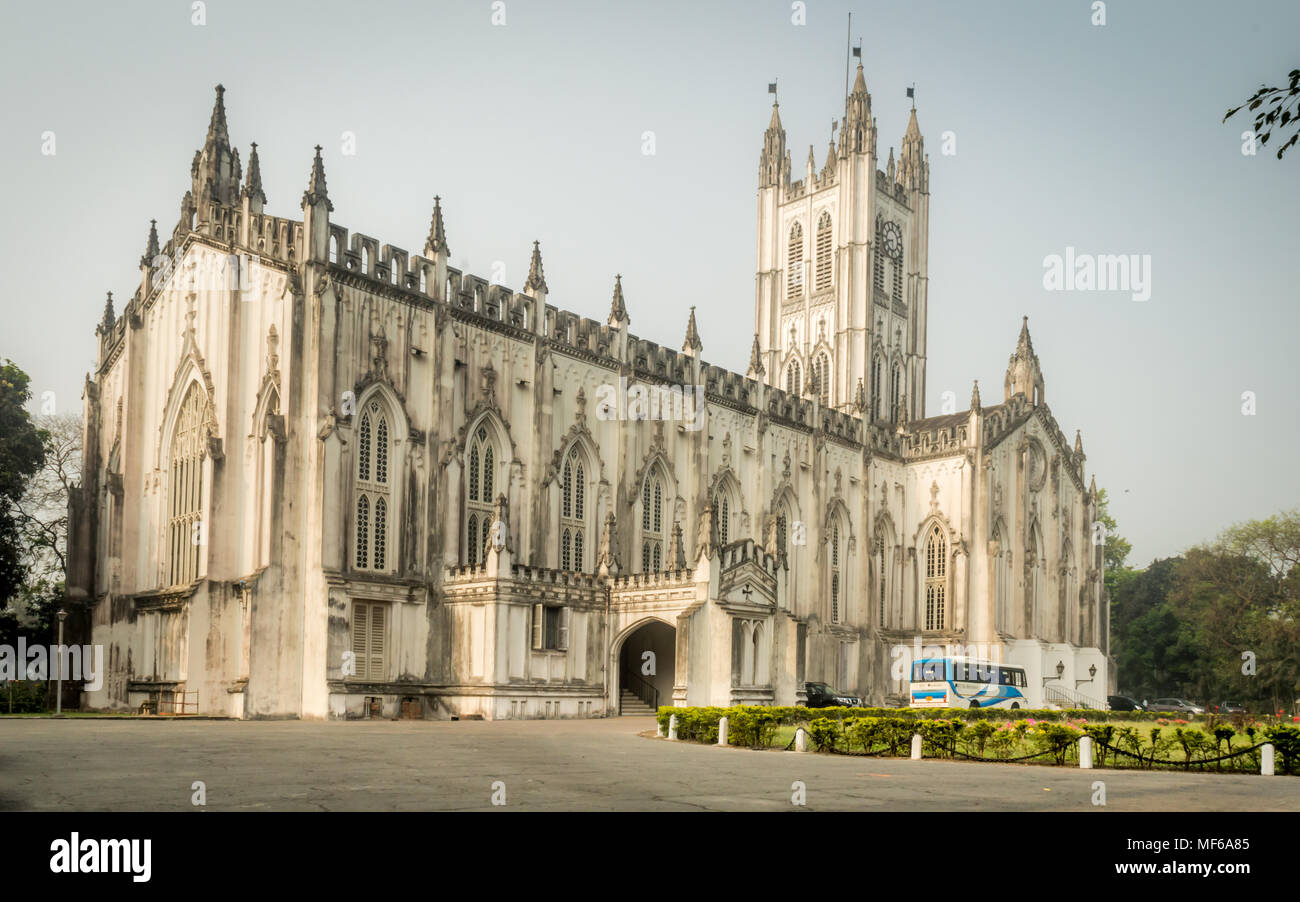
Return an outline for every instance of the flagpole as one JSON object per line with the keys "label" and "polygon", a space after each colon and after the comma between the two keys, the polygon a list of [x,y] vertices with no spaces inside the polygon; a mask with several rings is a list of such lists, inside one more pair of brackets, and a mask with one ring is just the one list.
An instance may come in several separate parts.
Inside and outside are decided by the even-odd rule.
{"label": "flagpole", "polygon": [[844,95],[847,99],[848,93],[850,62],[851,28],[851,10],[848,14],[848,24],[846,30],[846,67]]}

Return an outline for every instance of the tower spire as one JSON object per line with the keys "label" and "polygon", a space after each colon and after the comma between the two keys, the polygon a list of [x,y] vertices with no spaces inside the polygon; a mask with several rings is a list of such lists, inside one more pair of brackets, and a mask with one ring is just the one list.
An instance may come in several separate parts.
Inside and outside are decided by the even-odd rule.
{"label": "tower spire", "polygon": [[[788,184],[790,175],[785,131],[782,125],[779,113],[779,104],[774,97],[772,111],[768,127],[764,135],[764,141],[760,159],[759,187],[763,188]],[[769,86],[774,92],[775,84]]]}
{"label": "tower spire", "polygon": [[435,203],[432,215],[429,233],[426,241],[425,252],[426,256],[432,256],[439,253],[447,253],[449,249],[447,243],[443,215],[440,205],[440,196],[435,196]]}
{"label": "tower spire", "polygon": [[544,275],[539,241],[535,240],[532,253],[527,280],[524,289],[536,291],[547,292],[548,290]]}
{"label": "tower spire", "polygon": [[762,363],[761,358],[761,353],[758,333],[755,333],[751,350],[751,355],[747,372],[748,377],[757,381],[762,381],[765,374],[765,368]]}
{"label": "tower spire", "polygon": [[609,325],[625,327],[630,321],[626,307],[621,282],[621,274],[616,274],[616,280],[613,292],[609,317]]}
{"label": "tower spire", "polygon": [[150,227],[145,254],[141,257],[140,265],[143,267],[148,266],[152,266],[154,260],[160,253],[160,247],[156,224],[156,219],[150,219]]}
{"label": "tower spire", "polygon": [[252,141],[247,175],[242,191],[242,195],[251,199],[257,199],[263,206],[266,202],[266,197],[263,190],[262,180],[260,170],[260,162],[257,151],[257,143]]}
{"label": "tower spire", "polygon": [[219,142],[229,143],[229,139],[224,102],[224,85],[218,84],[215,89],[216,97],[211,115],[207,137],[208,142]]}
{"label": "tower spire", "polygon": [[979,389],[978,380],[974,380],[971,401],[971,409],[977,411],[981,410],[982,404]]}
{"label": "tower spire", "polygon": [[310,178],[308,187],[303,199],[304,204],[315,204],[323,201],[329,211],[333,213],[334,207],[328,197],[326,179],[321,153],[322,145],[316,145]]}
{"label": "tower spire", "polygon": [[691,356],[697,356],[702,349],[702,342],[698,330],[695,314],[695,307],[691,305],[685,341],[683,347],[683,351]]}
{"label": "tower spire", "polygon": [[238,152],[230,146],[224,101],[224,87],[218,83],[216,87],[216,97],[203,147],[195,153],[191,168],[192,183],[191,192],[199,206],[200,220],[206,212],[205,203],[211,201],[232,206],[237,203],[241,176]]}
{"label": "tower spire", "polygon": [[98,332],[105,335],[112,331],[115,321],[115,316],[113,306],[111,291],[108,290],[105,305],[104,312]]}
{"label": "tower spire", "polygon": [[1036,406],[1044,401],[1044,382],[1038,359],[1033,349],[1028,326],[1028,317],[1024,316],[1015,352],[1011,355],[1004,383],[1004,400],[1009,400],[1016,394],[1023,394]]}

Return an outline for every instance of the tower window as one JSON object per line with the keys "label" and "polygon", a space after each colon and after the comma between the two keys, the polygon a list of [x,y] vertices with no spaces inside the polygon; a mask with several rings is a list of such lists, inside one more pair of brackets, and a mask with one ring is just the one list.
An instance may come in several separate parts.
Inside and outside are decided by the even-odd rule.
{"label": "tower window", "polygon": [[202,521],[201,511],[204,474],[204,416],[205,400],[197,382],[193,382],[188,388],[178,413],[171,443],[169,485],[171,514],[170,521],[170,576],[172,585],[185,585],[196,579],[202,542],[199,533]]}
{"label": "tower window", "polygon": [[787,369],[785,387],[786,391],[797,396],[801,393],[801,368],[797,360],[792,360]]}
{"label": "tower window", "polygon": [[495,475],[495,452],[486,426],[480,425],[472,436],[467,457],[466,492],[466,519],[464,561],[470,565],[478,565],[484,560],[493,514],[492,509]]}
{"label": "tower window", "polygon": [[787,260],[787,299],[792,300],[799,298],[802,294],[803,288],[803,238],[801,226],[797,221],[790,230]]}
{"label": "tower window", "polygon": [[823,212],[819,220],[816,239],[816,256],[815,261],[816,271],[815,290],[819,292],[830,289],[832,281],[832,226],[829,212]]}
{"label": "tower window", "polygon": [[642,495],[642,572],[656,572],[662,569],[663,541],[663,483],[658,474],[653,471],[644,480]]}
{"label": "tower window", "polygon": [[840,597],[841,579],[840,556],[840,528],[837,520],[832,526],[830,557],[831,569],[830,579],[831,583],[831,623],[840,623]]}

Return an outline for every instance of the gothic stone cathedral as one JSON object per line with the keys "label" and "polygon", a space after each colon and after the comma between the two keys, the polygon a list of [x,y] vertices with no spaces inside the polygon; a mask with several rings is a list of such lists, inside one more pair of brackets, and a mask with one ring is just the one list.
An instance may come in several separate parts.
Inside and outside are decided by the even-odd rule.
{"label": "gothic stone cathedral", "polygon": [[522,292],[450,268],[444,215],[436,198],[424,253],[416,255],[336,224],[318,147],[298,220],[268,215],[255,143],[244,170],[228,135],[222,87],[170,240],[150,231],[139,288],[116,317],[110,295],[99,328],[99,365],[85,386],[84,483],[71,502],[70,596],[86,599],[108,669],[101,689],[85,696],[89,708],[135,708],[148,698],[232,717],[603,717],[645,705],[797,704],[808,680],[825,681],[876,704],[907,704],[899,650],[952,645],[1026,667],[1034,703],[1104,697],[1109,680],[1107,618],[1092,527],[1098,501],[1078,435],[1071,445],[1050,412],[1026,321],[1008,365],[1001,403],[984,405],[977,384],[966,411],[925,417],[929,169],[914,109],[897,157],[879,169],[876,124],[861,67],[821,169],[811,153],[797,181],[775,104],[759,161],[755,341],[746,375],[706,364],[692,312],[681,351],[635,336],[618,279],[605,324],[551,306],[537,244]]}

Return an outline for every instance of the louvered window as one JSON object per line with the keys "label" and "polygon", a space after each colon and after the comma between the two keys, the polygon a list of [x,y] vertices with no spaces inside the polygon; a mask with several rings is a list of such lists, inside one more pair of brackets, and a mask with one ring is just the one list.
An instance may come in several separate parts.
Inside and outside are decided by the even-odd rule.
{"label": "louvered window", "polygon": [[801,368],[798,360],[794,360],[788,365],[786,376],[786,383],[785,387],[786,391],[797,396],[801,393]]}
{"label": "louvered window", "polygon": [[828,212],[823,212],[818,223],[816,242],[816,276],[815,289],[819,292],[829,289],[832,283],[832,229],[831,218]]}
{"label": "louvered window", "polygon": [[352,625],[352,650],[356,672],[349,677],[356,680],[387,681],[386,654],[388,605],[384,603],[364,602],[353,602]]}
{"label": "louvered window", "polygon": [[569,646],[570,622],[570,608],[538,603],[533,605],[532,630],[532,650],[546,650],[567,651]]}
{"label": "louvered window", "polygon": [[841,576],[840,555],[840,528],[837,520],[832,526],[830,557],[831,569],[831,623],[840,623],[841,612],[840,603]]}
{"label": "louvered window", "polygon": [[790,230],[787,259],[787,298],[792,301],[801,297],[803,288],[803,235],[801,225],[796,222]]}
{"label": "louvered window", "polygon": [[724,546],[730,543],[730,506],[728,497],[723,491],[714,495],[713,504],[714,515],[716,523],[718,543]]}

